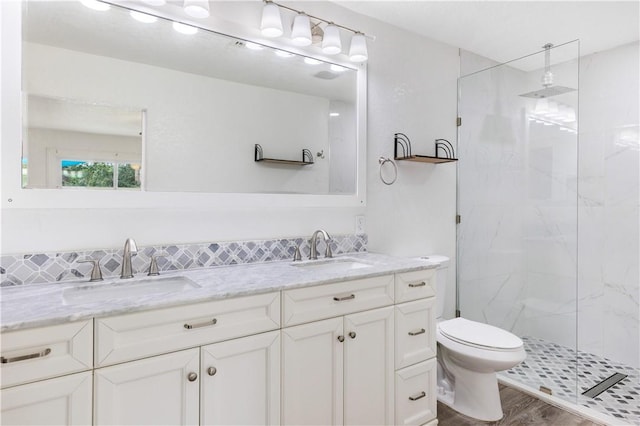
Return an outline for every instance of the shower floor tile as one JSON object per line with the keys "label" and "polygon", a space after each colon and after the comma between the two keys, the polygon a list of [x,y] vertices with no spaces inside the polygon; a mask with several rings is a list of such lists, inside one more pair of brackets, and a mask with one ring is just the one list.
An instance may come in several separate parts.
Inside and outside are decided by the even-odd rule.
{"label": "shower floor tile", "polygon": [[[577,359],[575,350],[537,338],[522,337],[528,357],[524,362],[512,369],[502,373],[508,377],[535,389],[541,386],[551,389],[554,396],[598,411],[631,424],[640,424],[640,369],[635,369],[586,352],[578,352]],[[583,392],[616,372],[629,375],[624,379],[595,398],[583,396]]]}

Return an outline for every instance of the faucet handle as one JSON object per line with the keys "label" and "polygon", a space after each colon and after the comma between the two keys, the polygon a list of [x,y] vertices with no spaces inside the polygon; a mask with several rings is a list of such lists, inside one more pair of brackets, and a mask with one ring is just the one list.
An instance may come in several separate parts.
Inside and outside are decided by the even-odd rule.
{"label": "faucet handle", "polygon": [[330,245],[331,238],[330,240],[330,238],[325,241],[326,248],[325,253],[325,258],[331,258],[333,257],[332,252]]}
{"label": "faucet handle", "polygon": [[148,271],[148,276],[156,276],[160,275],[159,268],[157,262],[157,258],[163,258],[166,256],[160,255],[155,255],[151,257],[150,265]]}
{"label": "faucet handle", "polygon": [[78,260],[78,263],[92,263],[93,267],[91,273],[90,280],[88,281],[92,282],[103,281],[102,272],[100,267],[99,260],[93,259],[87,259],[83,260]]}
{"label": "faucet handle", "polygon": [[296,245],[293,260],[294,262],[298,261],[302,261],[301,256],[300,246],[298,245]]}

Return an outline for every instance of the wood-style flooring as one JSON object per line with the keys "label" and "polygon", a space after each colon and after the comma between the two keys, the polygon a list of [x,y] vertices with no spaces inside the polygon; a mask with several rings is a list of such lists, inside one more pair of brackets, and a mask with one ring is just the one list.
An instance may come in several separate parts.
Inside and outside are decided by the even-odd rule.
{"label": "wood-style flooring", "polygon": [[599,424],[590,421],[547,403],[532,396],[510,387],[500,384],[500,393],[504,415],[501,420],[494,422],[482,422],[465,416],[438,402],[437,408],[438,426],[459,426],[482,425],[528,425],[579,426],[594,426]]}

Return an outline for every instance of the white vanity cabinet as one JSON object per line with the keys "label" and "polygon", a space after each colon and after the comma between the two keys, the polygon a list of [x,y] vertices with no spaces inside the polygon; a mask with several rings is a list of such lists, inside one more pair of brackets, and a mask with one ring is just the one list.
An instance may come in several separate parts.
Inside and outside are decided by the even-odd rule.
{"label": "white vanity cabinet", "polygon": [[178,424],[183,425],[210,424],[280,424],[280,390],[280,293],[270,293],[105,318],[96,320],[96,365],[124,361],[115,365],[95,369],[94,407],[96,425]]}
{"label": "white vanity cabinet", "polygon": [[436,413],[437,400],[436,395],[437,353],[436,340],[435,269],[396,274],[395,291],[396,302],[395,311],[395,425],[412,425],[437,424]]}
{"label": "white vanity cabinet", "polygon": [[1,335],[0,379],[2,384],[0,395],[1,404],[0,425],[84,425],[91,424],[92,415],[91,410],[92,375],[90,371],[92,367],[93,321],[89,320],[52,326],[6,332]]}
{"label": "white vanity cabinet", "polygon": [[394,423],[394,317],[393,302],[393,275],[283,292],[283,323],[312,320],[304,324],[283,328],[282,333],[283,412],[282,423],[288,425],[315,424],[338,425],[347,424],[385,424],[390,425]]}
{"label": "white vanity cabinet", "polygon": [[124,363],[95,370],[95,425],[139,425],[143,424],[204,425],[239,425],[254,424],[279,425],[280,383],[280,331],[274,331],[256,335]]}

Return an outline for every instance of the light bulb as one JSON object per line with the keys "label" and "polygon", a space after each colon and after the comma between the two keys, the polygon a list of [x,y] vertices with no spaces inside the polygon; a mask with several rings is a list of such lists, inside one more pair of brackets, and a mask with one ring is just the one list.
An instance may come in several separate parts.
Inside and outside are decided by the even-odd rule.
{"label": "light bulb", "polygon": [[301,46],[309,46],[312,42],[312,38],[310,26],[310,21],[308,16],[303,13],[299,13],[294,19],[292,30],[291,38],[294,45]]}
{"label": "light bulb", "polygon": [[283,28],[279,8],[277,5],[271,2],[266,2],[263,8],[262,18],[261,25],[261,31],[263,36],[270,37],[280,37],[283,33]]}
{"label": "light bulb", "polygon": [[330,23],[324,30],[324,35],[322,45],[322,50],[324,54],[332,55],[340,53],[342,49],[339,30],[338,27]]}
{"label": "light bulb", "polygon": [[309,65],[318,65],[322,63],[322,61],[312,58],[306,57],[305,56],[304,61],[305,63]]}

